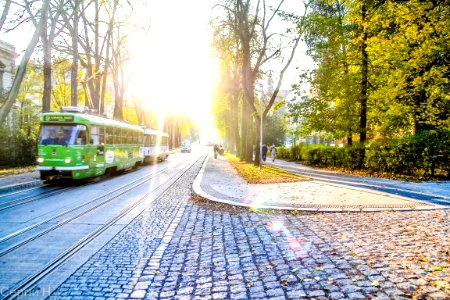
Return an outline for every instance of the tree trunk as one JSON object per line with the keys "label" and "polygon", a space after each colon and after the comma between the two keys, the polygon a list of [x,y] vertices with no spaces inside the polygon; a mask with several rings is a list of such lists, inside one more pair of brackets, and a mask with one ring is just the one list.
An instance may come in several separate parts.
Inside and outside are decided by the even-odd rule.
{"label": "tree trunk", "polygon": [[238,96],[234,93],[232,100],[232,119],[231,123],[234,141],[233,139],[233,153],[238,153],[239,151],[240,146],[239,125],[239,117],[238,119],[239,113],[239,100]]}
{"label": "tree trunk", "polygon": [[78,7],[79,9],[78,1],[75,2],[73,21],[72,45],[73,49],[73,60],[71,70],[71,106],[77,106],[78,102],[78,89],[77,91],[78,85],[78,54],[79,56],[78,47],[78,30],[79,18]]}
{"label": "tree trunk", "polygon": [[241,138],[239,152],[239,157],[241,161],[244,161],[247,150],[248,137],[249,127],[248,111],[248,106],[245,101],[243,101],[241,109],[242,110],[241,117]]}
{"label": "tree trunk", "polygon": [[[362,24],[362,31],[363,29],[362,36],[361,54],[362,56],[362,69],[361,92],[361,98],[360,121],[360,142],[362,143],[366,142],[367,137],[366,133],[367,129],[367,109],[368,87],[368,65],[367,42],[367,33]],[[361,15],[362,13],[362,23],[365,24],[367,14],[367,10],[365,2],[367,0],[362,0]]]}
{"label": "tree trunk", "polygon": [[6,0],[4,8],[2,14],[0,18],[0,32],[6,20],[12,1],[13,0]]}
{"label": "tree trunk", "polygon": [[43,59],[44,57],[43,70],[44,82],[42,104],[42,112],[49,112],[50,110],[51,99],[52,85],[52,69],[51,47],[52,47],[51,43],[51,39],[48,35],[47,28],[48,30],[48,10],[43,15],[43,21],[41,25],[42,29],[41,30],[41,40],[43,47]]}
{"label": "tree trunk", "polygon": [[[260,131],[257,130],[255,133],[255,138],[256,136],[255,143],[255,154],[254,165],[256,166],[260,166],[261,161],[261,157],[260,150],[261,152],[260,144],[261,142]],[[254,125],[257,125],[254,127],[260,129],[261,131],[261,127],[260,118],[255,118],[255,122],[257,122],[259,123]]]}

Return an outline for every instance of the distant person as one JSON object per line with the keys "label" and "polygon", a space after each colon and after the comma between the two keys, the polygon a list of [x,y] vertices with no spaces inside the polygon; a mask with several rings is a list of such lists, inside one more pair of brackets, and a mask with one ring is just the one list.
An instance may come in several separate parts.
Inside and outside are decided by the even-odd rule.
{"label": "distant person", "polygon": [[214,158],[218,158],[217,157],[219,151],[219,147],[218,144],[214,144]]}
{"label": "distant person", "polygon": [[271,150],[271,157],[273,162],[275,161],[276,153],[277,155],[277,150],[275,146],[276,145],[272,145]]}
{"label": "distant person", "polygon": [[262,148],[262,159],[265,163],[267,157],[268,147],[264,144]]}

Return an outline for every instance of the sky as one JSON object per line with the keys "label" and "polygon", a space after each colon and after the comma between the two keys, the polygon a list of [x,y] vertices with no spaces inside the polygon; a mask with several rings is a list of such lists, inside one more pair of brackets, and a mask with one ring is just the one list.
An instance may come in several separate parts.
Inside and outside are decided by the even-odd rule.
{"label": "sky", "polygon": [[[179,113],[185,113],[198,122],[200,127],[206,128],[210,131],[205,135],[214,135],[212,116],[210,115],[213,90],[218,80],[218,61],[212,56],[211,45],[212,33],[208,23],[211,19],[213,12],[212,7],[214,0],[191,1],[181,0],[142,0],[143,5],[136,9],[132,22],[139,24],[150,24],[150,30],[145,34],[136,35],[131,42],[131,59],[129,71],[131,75],[129,91],[134,97],[141,98],[145,105],[161,108],[161,113],[168,111],[175,111]],[[312,66],[312,62],[305,54],[305,45],[300,45],[296,57],[286,75],[282,89],[288,89],[292,83],[296,81],[298,74],[297,65],[301,68]],[[15,31],[0,38],[15,45],[19,53],[25,48],[33,31],[29,30]],[[286,0],[285,9],[299,11],[301,2],[297,0]]]}
{"label": "sky", "polygon": [[147,8],[150,12],[142,18],[150,17],[150,30],[147,37],[135,42],[133,47],[134,51],[132,64],[133,80],[132,89],[137,97],[142,98],[144,102],[153,106],[158,105],[161,109],[187,113],[204,128],[212,128],[212,118],[210,114],[213,89],[217,79],[217,61],[212,57],[210,47],[211,31],[208,25],[211,9],[207,1],[164,0],[166,1],[152,1]]}

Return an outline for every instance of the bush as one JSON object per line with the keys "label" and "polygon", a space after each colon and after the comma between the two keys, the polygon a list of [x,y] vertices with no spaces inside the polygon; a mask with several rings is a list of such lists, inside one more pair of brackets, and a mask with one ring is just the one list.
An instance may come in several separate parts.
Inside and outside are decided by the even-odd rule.
{"label": "bush", "polygon": [[290,159],[298,161],[302,161],[305,160],[306,148],[304,144],[302,143],[293,146],[289,149]]}
{"label": "bush", "polygon": [[[279,158],[286,159],[290,159],[290,154],[289,149],[283,146],[278,146],[280,147],[276,147],[277,151],[276,157],[277,156]],[[269,147],[268,154],[270,157],[270,149]]]}
{"label": "bush", "polygon": [[29,135],[27,131],[23,130],[19,130],[13,134],[10,130],[3,130],[0,134],[0,165],[9,166],[22,166],[31,165],[35,163],[35,156],[37,152],[37,133],[31,130]]}
{"label": "bush", "polygon": [[366,155],[366,165],[369,170],[377,172],[417,176],[422,176],[426,178],[437,177],[449,177],[450,173],[450,130],[442,130],[436,130],[424,131],[417,134],[400,139],[381,140],[371,144]]}
{"label": "bush", "polygon": [[450,178],[450,130],[446,129],[419,132],[415,135],[394,139],[385,139],[379,140],[367,145],[357,143],[351,146],[341,148],[321,145],[306,145],[302,144],[293,146],[289,149],[279,146],[278,157],[306,162],[315,165],[323,167],[335,167],[353,170],[360,169],[366,169],[372,172],[386,174],[412,176],[418,178]]}

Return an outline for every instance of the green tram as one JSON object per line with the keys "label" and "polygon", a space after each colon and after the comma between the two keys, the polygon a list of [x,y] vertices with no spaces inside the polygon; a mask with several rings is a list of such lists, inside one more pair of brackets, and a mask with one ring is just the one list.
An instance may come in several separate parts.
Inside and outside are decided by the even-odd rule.
{"label": "green tram", "polygon": [[142,148],[144,129],[138,126],[89,114],[84,114],[76,108],[67,111],[58,113],[45,113],[40,116],[40,134],[38,146],[37,168],[40,172],[40,176],[43,180],[61,177],[80,179],[114,173],[115,171],[127,169],[141,165],[144,159]]}

